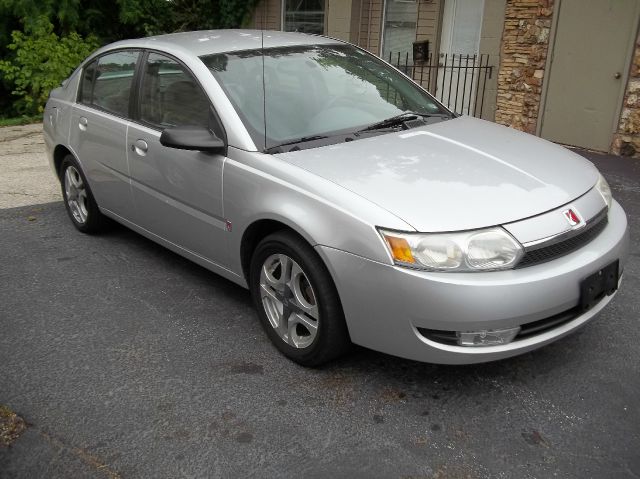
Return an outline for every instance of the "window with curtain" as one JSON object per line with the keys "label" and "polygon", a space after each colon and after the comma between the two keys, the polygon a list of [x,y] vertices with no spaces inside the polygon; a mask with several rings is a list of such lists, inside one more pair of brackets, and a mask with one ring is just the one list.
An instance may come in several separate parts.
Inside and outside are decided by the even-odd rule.
{"label": "window with curtain", "polygon": [[407,58],[411,63],[413,52],[413,43],[416,39],[417,17],[417,0],[387,0],[385,3],[385,10],[383,36],[383,47],[382,56],[384,60],[388,61],[391,54],[391,62],[396,64],[398,52],[400,55],[400,59],[403,64]]}
{"label": "window with curtain", "polygon": [[301,32],[315,34],[324,34],[325,14],[325,0],[285,0],[283,3],[283,30]]}

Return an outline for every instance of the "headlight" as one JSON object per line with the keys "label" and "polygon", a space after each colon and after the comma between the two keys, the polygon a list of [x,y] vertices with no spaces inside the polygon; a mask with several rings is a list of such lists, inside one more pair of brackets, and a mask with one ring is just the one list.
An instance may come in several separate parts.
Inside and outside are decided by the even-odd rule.
{"label": "headlight", "polygon": [[607,208],[610,209],[612,202],[612,193],[609,185],[605,178],[600,174],[597,182],[595,187],[599,192],[607,205]]}
{"label": "headlight", "polygon": [[500,227],[456,233],[438,233],[430,234],[397,232],[379,229],[395,264],[412,268],[437,271],[465,272],[509,269],[515,266],[523,254],[523,248],[511,235]]}

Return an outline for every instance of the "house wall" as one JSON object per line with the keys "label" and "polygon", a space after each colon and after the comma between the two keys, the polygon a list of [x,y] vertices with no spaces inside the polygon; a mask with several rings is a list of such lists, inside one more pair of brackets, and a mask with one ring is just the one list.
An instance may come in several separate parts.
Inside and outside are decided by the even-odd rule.
{"label": "house wall", "polygon": [[534,134],[536,130],[549,45],[549,40],[553,11],[553,0],[506,0],[505,17],[500,54],[501,58],[497,81],[497,96],[495,118],[495,122]]}
{"label": "house wall", "polygon": [[263,0],[259,2],[254,11],[252,22],[253,23],[252,27],[257,29],[270,30],[281,30],[282,10],[282,0]]}
{"label": "house wall", "polygon": [[482,106],[482,111],[481,118],[492,121],[495,120],[498,83],[498,66],[500,62],[501,43],[505,20],[506,0],[485,0],[483,19],[479,49],[480,54],[489,54],[488,65],[496,67],[493,71],[491,77],[487,79]]}
{"label": "house wall", "polygon": [[[379,54],[382,37],[382,20],[384,4],[384,0],[326,0],[326,34],[331,37],[353,42],[375,54]],[[432,51],[436,51],[441,11],[442,0],[418,0],[418,22],[416,36],[416,40],[430,40]],[[261,0],[255,9],[252,17],[251,26],[255,28],[281,30],[282,0]]]}
{"label": "house wall", "polygon": [[354,25],[353,19],[358,17],[359,12],[360,0],[326,0],[326,7],[327,28],[326,32],[327,36],[347,41],[352,41],[355,32],[352,32],[354,26],[357,28],[357,21]]}
{"label": "house wall", "polygon": [[439,25],[442,17],[441,13],[443,0],[418,0],[418,9],[417,22],[416,41],[422,41],[429,40],[431,51],[437,54],[439,47]]}
{"label": "house wall", "polygon": [[614,136],[612,144],[612,152],[619,155],[640,158],[640,32],[637,38],[633,60],[630,68],[629,77],[625,93],[623,106],[617,130]]}
{"label": "house wall", "polygon": [[361,47],[377,55],[380,53],[381,33],[382,28],[383,0],[361,0],[360,17],[360,31],[357,40],[357,44]]}

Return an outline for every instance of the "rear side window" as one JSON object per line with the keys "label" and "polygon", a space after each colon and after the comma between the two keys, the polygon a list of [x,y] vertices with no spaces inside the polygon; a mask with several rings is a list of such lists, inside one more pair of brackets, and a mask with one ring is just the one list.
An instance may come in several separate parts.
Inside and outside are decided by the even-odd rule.
{"label": "rear side window", "polygon": [[124,117],[128,116],[130,96],[136,64],[140,52],[132,51],[123,51],[104,55],[96,61],[85,67],[82,78],[81,97],[80,101],[85,104],[92,105],[116,115]]}
{"label": "rear side window", "polygon": [[140,100],[140,120],[144,122],[161,128],[177,126],[194,126],[209,127],[210,104],[208,98],[200,86],[186,68],[171,58],[157,53],[150,53],[143,69],[143,76]]}

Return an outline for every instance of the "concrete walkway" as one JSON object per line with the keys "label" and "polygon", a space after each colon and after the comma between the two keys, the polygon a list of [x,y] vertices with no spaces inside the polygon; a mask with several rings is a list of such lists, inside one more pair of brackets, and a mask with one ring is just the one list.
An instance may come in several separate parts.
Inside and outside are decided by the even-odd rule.
{"label": "concrete walkway", "polygon": [[46,159],[42,134],[42,123],[29,125],[0,128],[0,209],[46,203],[61,200],[60,186],[53,174]]}

